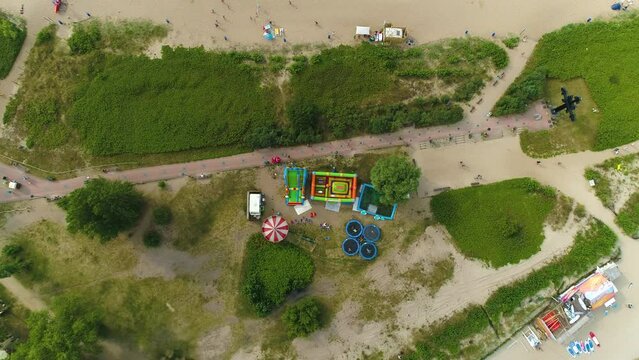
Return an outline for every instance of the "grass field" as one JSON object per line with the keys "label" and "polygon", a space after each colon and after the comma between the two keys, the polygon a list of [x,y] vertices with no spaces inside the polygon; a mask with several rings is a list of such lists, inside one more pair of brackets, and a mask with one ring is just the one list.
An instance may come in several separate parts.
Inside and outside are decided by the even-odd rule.
{"label": "grass field", "polygon": [[[600,120],[582,119],[597,126],[592,145],[592,150],[601,150],[632,142],[639,137],[639,124],[634,120],[634,116],[639,110],[639,103],[628,100],[634,97],[636,79],[639,79],[639,70],[633,65],[639,53],[639,49],[634,45],[639,39],[639,16],[635,13],[629,13],[610,21],[596,21],[589,23],[569,25],[557,31],[544,35],[540,40],[522,75],[511,85],[504,98],[497,103],[493,113],[501,114],[524,111],[526,103],[539,98],[543,95],[534,89],[538,81],[530,81],[531,75],[537,70],[543,70],[548,77],[562,81],[579,78],[584,79],[593,101],[600,111]],[[572,141],[569,137],[562,137],[554,140],[564,140],[563,144],[556,144],[550,149],[551,153],[558,147],[564,146],[571,151]],[[585,138],[592,137],[592,130],[586,127],[569,131]],[[581,127],[578,119],[575,127]]]}
{"label": "grass field", "polygon": [[189,350],[192,343],[212,322],[213,317],[201,307],[207,302],[199,288],[186,278],[169,279],[155,278],[139,279],[131,276],[130,271],[137,262],[137,253],[131,242],[123,239],[103,244],[80,235],[69,235],[61,225],[43,221],[13,236],[9,241],[24,246],[25,257],[31,261],[31,266],[26,272],[18,275],[20,280],[34,289],[47,300],[66,294],[78,294],[109,315],[105,319],[104,324],[107,335],[136,345],[150,354],[177,348]]}
{"label": "grass field", "polygon": [[0,10],[0,79],[4,79],[9,74],[26,38],[26,27],[24,22],[22,19],[8,15]]}
{"label": "grass field", "polygon": [[479,259],[494,267],[499,267],[528,258],[539,251],[544,238],[543,225],[556,202],[556,195],[553,189],[544,187],[532,179],[525,178],[504,181],[492,184],[449,191],[437,195],[430,201],[435,219],[445,225],[459,250],[466,256]]}
{"label": "grass field", "polygon": [[564,112],[558,115],[558,119],[556,123],[551,129],[533,132],[523,132],[520,137],[522,150],[528,155],[535,158],[549,157],[564,153],[569,153],[593,149],[595,145],[597,130],[603,116],[601,112],[595,113],[591,110],[599,108],[592,99],[588,88],[584,79],[577,79],[562,81],[552,79],[546,82],[544,95],[554,106],[561,105],[561,87],[565,87],[571,94],[578,95],[582,99],[576,110],[576,122],[571,122],[568,115]]}
{"label": "grass field", "polygon": [[[616,248],[616,236],[606,225],[597,220],[591,220],[588,228],[576,235],[573,245],[566,254],[553,260],[546,265],[523,278],[496,290],[483,305],[472,305],[419,333],[415,350],[403,357],[410,360],[441,358],[471,359],[482,358],[495,347],[500,345],[503,340],[512,333],[505,333],[502,320],[515,316],[521,310],[525,301],[544,291],[551,286],[558,287],[569,283],[590,270],[601,261],[612,255]],[[502,338],[498,339],[493,336],[492,347],[477,348],[474,340],[487,330],[494,335],[493,330],[489,328],[489,318]],[[509,326],[510,329],[518,329],[523,323],[518,326]]]}

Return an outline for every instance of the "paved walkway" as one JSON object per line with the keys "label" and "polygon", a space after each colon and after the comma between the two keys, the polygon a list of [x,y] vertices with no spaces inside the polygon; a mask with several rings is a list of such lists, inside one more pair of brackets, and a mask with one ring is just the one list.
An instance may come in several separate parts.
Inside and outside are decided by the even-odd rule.
{"label": "paved walkway", "polygon": [[[483,131],[491,138],[514,135],[513,128],[525,128],[536,130],[547,128],[549,124],[547,111],[538,103],[526,114],[504,118],[486,117],[482,124],[469,119],[453,126],[444,126],[421,129],[407,128],[395,133],[371,136],[365,136],[305,146],[271,149],[264,149],[248,153],[225,157],[185,163],[163,165],[102,174],[104,178],[130,181],[136,184],[176,178],[184,176],[196,176],[202,173],[210,173],[263,166],[274,154],[282,157],[283,161],[293,161],[325,156],[337,153],[349,156],[366,152],[376,149],[399,146],[429,147],[441,142],[466,142],[470,133],[477,139]],[[0,196],[0,202],[10,202],[57,195],[64,195],[82,186],[87,177],[80,177],[54,182],[28,175],[22,167],[0,164],[0,175],[19,181],[23,185],[21,189],[11,192],[6,189]],[[543,114],[542,120],[534,120],[535,114]]]}

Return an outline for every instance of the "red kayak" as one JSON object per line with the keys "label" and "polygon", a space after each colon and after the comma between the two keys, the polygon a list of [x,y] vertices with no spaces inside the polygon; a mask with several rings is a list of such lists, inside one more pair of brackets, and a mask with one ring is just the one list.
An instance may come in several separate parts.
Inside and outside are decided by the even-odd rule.
{"label": "red kayak", "polygon": [[596,345],[598,347],[600,347],[600,343],[597,338],[594,332],[591,331],[589,334],[589,336],[593,341]]}

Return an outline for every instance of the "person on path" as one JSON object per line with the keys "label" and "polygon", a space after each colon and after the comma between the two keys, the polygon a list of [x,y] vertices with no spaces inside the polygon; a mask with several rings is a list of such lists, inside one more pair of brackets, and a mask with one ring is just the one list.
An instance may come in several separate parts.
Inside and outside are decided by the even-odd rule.
{"label": "person on path", "polygon": [[318,26],[319,26],[319,22],[318,21],[314,21],[315,25]]}
{"label": "person on path", "polygon": [[537,165],[541,165],[541,161],[539,160],[537,160],[536,163]]}

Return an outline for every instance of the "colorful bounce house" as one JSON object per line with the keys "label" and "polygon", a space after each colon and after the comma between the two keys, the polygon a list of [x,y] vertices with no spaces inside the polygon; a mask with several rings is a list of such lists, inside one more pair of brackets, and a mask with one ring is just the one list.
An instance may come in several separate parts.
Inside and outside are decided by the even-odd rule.
{"label": "colorful bounce house", "polygon": [[286,204],[290,206],[300,205],[304,203],[305,197],[305,187],[307,176],[307,170],[303,168],[290,168],[286,167],[284,171],[284,178],[286,189]]}
{"label": "colorful bounce house", "polygon": [[389,205],[382,204],[380,201],[380,195],[371,184],[361,184],[358,201],[355,208],[363,215],[370,215],[374,216],[375,220],[390,220],[394,219],[397,208],[397,204]]}
{"label": "colorful bounce house", "polygon": [[381,229],[373,224],[371,224],[364,226],[359,220],[353,219],[348,221],[345,227],[345,230],[347,237],[342,244],[342,251],[348,256],[354,256],[359,254],[362,259],[367,260],[372,260],[377,256],[378,252],[376,243],[381,237]]}
{"label": "colorful bounce house", "polygon": [[357,175],[355,174],[324,172],[317,172],[313,171],[311,179],[311,200],[342,203],[352,203],[355,201],[357,190]]}

